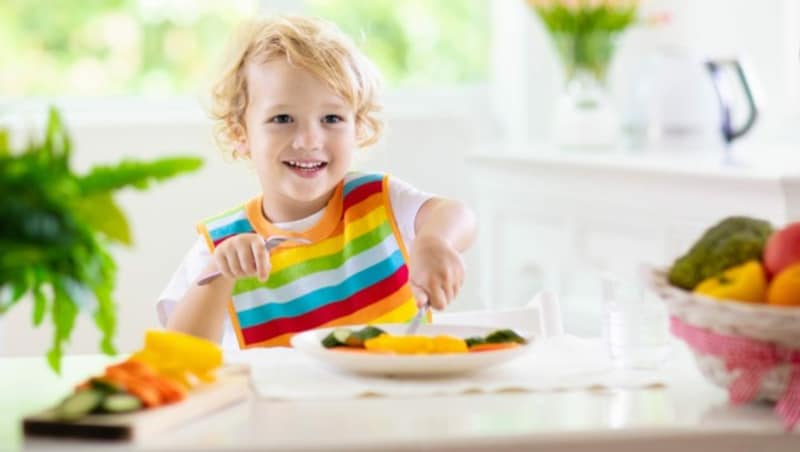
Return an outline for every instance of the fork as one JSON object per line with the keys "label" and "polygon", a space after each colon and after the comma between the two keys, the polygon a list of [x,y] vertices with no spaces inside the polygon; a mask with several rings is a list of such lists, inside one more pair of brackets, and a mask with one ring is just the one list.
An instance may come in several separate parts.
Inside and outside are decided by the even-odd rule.
{"label": "fork", "polygon": [[[276,236],[278,235],[264,239],[264,244],[267,251],[270,251],[286,241],[292,241],[301,244],[308,244],[312,243],[308,239],[296,237],[284,236]],[[212,273],[210,273],[204,276],[197,281],[197,285],[200,286],[208,284],[222,274],[220,270]]]}
{"label": "fork", "polygon": [[428,310],[428,304],[426,303],[425,305],[419,308],[417,313],[411,321],[404,335],[413,335],[419,327],[423,318]]}
{"label": "fork", "polygon": [[411,321],[404,335],[411,335],[415,333],[419,327],[424,317],[430,308],[430,304],[427,298],[427,294],[425,294],[426,299],[423,305],[419,307],[417,312]]}

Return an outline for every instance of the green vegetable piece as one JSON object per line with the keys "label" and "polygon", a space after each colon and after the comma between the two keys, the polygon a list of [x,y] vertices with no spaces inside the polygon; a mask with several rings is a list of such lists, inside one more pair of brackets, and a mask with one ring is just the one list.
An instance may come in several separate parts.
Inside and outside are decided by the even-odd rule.
{"label": "green vegetable piece", "polygon": [[470,337],[466,339],[465,340],[467,347],[471,347],[477,345],[483,344],[487,343],[485,338],[476,336],[477,337]]}
{"label": "green vegetable piece", "polygon": [[352,333],[345,341],[347,346],[356,347],[363,347],[366,340],[376,337],[380,336],[382,334],[386,334],[386,332],[379,328],[371,326],[367,326],[363,328]]}
{"label": "green vegetable piece", "polygon": [[111,381],[100,377],[90,379],[91,388],[100,391],[104,392],[106,394],[113,394],[120,393],[124,392],[124,388],[117,383]]}
{"label": "green vegetable piece", "polygon": [[142,403],[140,399],[128,393],[118,393],[114,394],[110,394],[103,400],[102,405],[103,410],[110,413],[123,413],[135,411],[142,408]]}
{"label": "green vegetable piece", "polygon": [[324,348],[331,348],[346,345],[348,339],[352,334],[351,330],[346,328],[339,328],[329,333],[321,342]]}
{"label": "green vegetable piece", "polygon": [[525,344],[526,340],[511,329],[500,329],[502,330],[497,330],[487,335],[485,341],[487,343],[506,343],[515,342],[521,344]]}
{"label": "green vegetable piece", "polygon": [[72,394],[63,400],[55,410],[55,414],[58,419],[65,421],[76,421],[88,414],[100,406],[106,394],[102,391],[94,389],[85,389]]}
{"label": "green vegetable piece", "polygon": [[706,231],[697,242],[692,245],[688,252],[676,260],[669,271],[668,279],[671,284],[687,290],[692,290],[702,281],[710,277],[718,275],[727,269],[744,263],[753,259],[760,259],[767,239],[773,232],[773,227],[769,222],[754,218],[739,216],[726,218]]}
{"label": "green vegetable piece", "polygon": [[353,333],[360,338],[365,341],[379,336],[386,333],[385,331],[379,328],[372,326],[367,326]]}

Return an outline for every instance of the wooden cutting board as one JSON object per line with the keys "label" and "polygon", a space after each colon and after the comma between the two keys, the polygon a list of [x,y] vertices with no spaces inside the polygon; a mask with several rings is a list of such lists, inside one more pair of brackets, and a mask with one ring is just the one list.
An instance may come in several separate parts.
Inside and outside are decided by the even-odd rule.
{"label": "wooden cutting board", "polygon": [[53,408],[23,419],[23,430],[26,437],[46,436],[51,437],[64,437],[135,441],[183,424],[243,400],[251,394],[251,389],[248,369],[243,366],[227,366],[222,368],[218,374],[218,379],[214,383],[195,388],[183,401],[161,407],[123,414],[93,414],[74,422],[69,422],[53,419]]}

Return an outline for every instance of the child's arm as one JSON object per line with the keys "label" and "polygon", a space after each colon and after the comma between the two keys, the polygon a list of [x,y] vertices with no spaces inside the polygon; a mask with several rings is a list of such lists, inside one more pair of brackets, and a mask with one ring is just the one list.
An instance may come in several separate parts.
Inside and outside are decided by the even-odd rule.
{"label": "child's arm", "polygon": [[442,198],[432,198],[424,203],[417,214],[415,222],[416,236],[410,249],[410,281],[418,302],[423,303],[426,298],[435,309],[444,309],[455,297],[463,284],[464,266],[459,253],[469,248],[476,237],[476,221],[473,212],[461,202]]}
{"label": "child's arm", "polygon": [[[193,283],[181,300],[176,306],[167,323],[166,328],[214,341],[219,343],[222,338],[227,305],[227,301],[230,297],[236,280],[222,275],[206,285],[200,286]],[[215,262],[212,260],[200,275],[204,275],[218,270]]]}
{"label": "child's arm", "polygon": [[262,281],[266,281],[271,269],[269,255],[262,237],[254,233],[244,233],[223,241],[214,251],[212,259],[200,276],[219,270],[221,275],[208,284],[201,286],[193,283],[173,312],[167,323],[167,328],[218,342],[222,337],[227,306],[237,279],[247,277],[257,277]]}

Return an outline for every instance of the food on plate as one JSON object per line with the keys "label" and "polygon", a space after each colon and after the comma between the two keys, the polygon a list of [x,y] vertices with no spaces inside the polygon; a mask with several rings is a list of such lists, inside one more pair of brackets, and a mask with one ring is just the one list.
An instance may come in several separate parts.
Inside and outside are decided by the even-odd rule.
{"label": "food on plate", "polygon": [[124,413],[175,403],[185,399],[194,387],[204,382],[214,381],[216,369],[222,364],[221,348],[212,342],[176,332],[160,331],[147,331],[145,339],[145,346],[124,361],[107,366],[103,374],[91,377],[76,386],[74,392],[61,401],[52,411],[55,418],[66,421],[75,421],[91,413],[105,414]]}
{"label": "food on plate", "polygon": [[502,330],[497,330],[490,333],[484,337],[475,337],[467,338],[466,341],[468,346],[473,347],[478,345],[493,344],[525,344],[526,340],[511,329],[500,329]]}
{"label": "food on plate", "polygon": [[772,305],[787,306],[800,306],[800,262],[789,266],[784,269],[773,278],[768,288],[766,298],[767,302]]}
{"label": "food on plate", "polygon": [[751,260],[745,263],[726,270],[719,274],[706,279],[698,284],[693,292],[723,300],[733,300],[756,303],[761,303],[765,301],[767,289],[767,280],[764,268],[758,260]]}
{"label": "food on plate", "polygon": [[800,222],[796,222],[790,224],[771,235],[764,248],[763,259],[766,269],[771,276],[775,276],[791,265],[800,263]]}
{"label": "food on plate", "polygon": [[473,337],[465,339],[446,335],[429,336],[415,335],[393,335],[373,326],[367,326],[359,330],[352,330],[348,328],[337,328],[324,337],[321,342],[324,347],[338,351],[361,351],[385,354],[449,354],[498,350],[512,348],[526,343],[526,340],[510,329],[496,330],[483,337]]}
{"label": "food on plate", "polygon": [[386,332],[374,326],[366,326],[360,330],[354,331],[347,328],[340,328],[333,331],[322,340],[322,345],[329,348],[340,346],[346,346],[359,348],[363,348],[364,342],[369,339],[376,337],[382,334],[386,334]]}
{"label": "food on plate", "polygon": [[469,352],[479,352],[494,351],[506,349],[515,348],[521,344],[514,342],[507,342],[505,343],[482,343],[473,345],[469,347]]}
{"label": "food on plate", "polygon": [[766,241],[773,232],[773,228],[769,222],[759,219],[740,216],[726,218],[706,231],[702,236],[689,250],[686,254],[677,259],[669,271],[668,278],[670,283],[687,290],[693,290],[701,281],[719,274],[725,270],[737,266],[753,259],[760,260],[762,256]]}
{"label": "food on plate", "polygon": [[387,334],[380,335],[364,342],[364,348],[368,351],[402,354],[432,354],[465,353],[469,351],[465,341],[457,337],[444,335],[430,336],[413,335],[407,336],[398,336]]}

